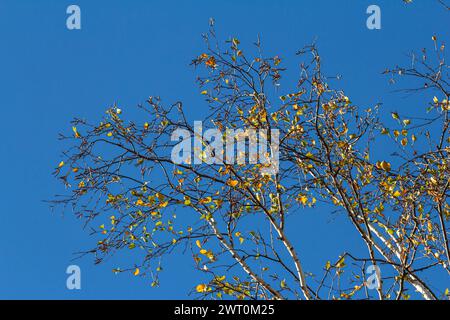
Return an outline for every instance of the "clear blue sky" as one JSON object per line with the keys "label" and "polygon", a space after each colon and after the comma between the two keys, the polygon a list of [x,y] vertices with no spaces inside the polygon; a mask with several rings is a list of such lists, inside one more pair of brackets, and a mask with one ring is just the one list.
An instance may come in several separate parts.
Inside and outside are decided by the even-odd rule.
{"label": "clear blue sky", "polygon": [[[0,228],[0,298],[186,298],[189,288],[197,284],[198,274],[190,268],[192,261],[190,257],[174,256],[165,260],[160,288],[150,288],[149,281],[126,274],[114,275],[111,271],[125,256],[114,258],[99,266],[94,266],[90,257],[72,263],[73,252],[90,247],[93,243],[76,219],[68,212],[63,216],[60,211],[52,213],[43,201],[64,190],[50,174],[60,159],[61,146],[56,134],[69,128],[69,122],[73,116],[98,119],[107,106],[115,102],[130,109],[151,95],[159,95],[166,101],[183,100],[192,116],[201,115],[205,106],[199,97],[193,69],[189,67],[189,60],[203,51],[202,32],[207,31],[209,17],[215,17],[219,38],[239,37],[244,46],[253,42],[259,33],[267,54],[278,54],[284,58],[286,66],[295,67],[294,52],[316,38],[327,73],[343,75],[342,86],[355,103],[369,107],[382,100],[386,109],[412,113],[418,104],[393,93],[386,78],[379,74],[385,67],[408,62],[406,55],[410,50],[432,45],[431,38],[433,33],[450,45],[449,15],[432,0],[414,0],[415,5],[406,6],[399,0],[389,0],[215,1],[128,1],[0,0],[0,93],[2,124],[0,128],[1,143]],[[309,228],[296,239],[306,248],[302,254],[315,267],[336,256],[353,243],[350,231],[345,225],[335,228],[342,220],[326,211],[316,210],[293,218]],[[82,268],[82,291],[66,290],[66,266],[75,263]],[[366,8],[371,4],[378,4],[382,10],[382,29],[373,31],[366,29]],[[66,7],[74,3],[81,7],[82,30],[69,31],[66,27]],[[312,234],[310,226],[321,225],[320,232]],[[291,234],[296,234],[296,227],[291,227]]]}

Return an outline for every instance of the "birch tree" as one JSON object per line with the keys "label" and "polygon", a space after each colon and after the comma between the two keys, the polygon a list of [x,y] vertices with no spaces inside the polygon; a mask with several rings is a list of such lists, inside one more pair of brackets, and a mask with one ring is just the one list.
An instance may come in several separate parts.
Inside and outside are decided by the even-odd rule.
{"label": "birch tree", "polygon": [[[120,250],[131,250],[141,262],[112,271],[150,277],[152,286],[165,285],[158,281],[165,255],[191,254],[194,268],[209,278],[190,289],[196,297],[208,299],[234,298],[241,299],[405,299],[411,298],[436,299],[447,298],[449,294],[423,275],[441,273],[448,281],[450,260],[448,236],[450,168],[449,160],[449,68],[445,61],[445,48],[435,36],[430,56],[426,51],[411,57],[411,66],[385,70],[391,82],[411,78],[418,87],[405,89],[418,95],[433,94],[428,106],[429,117],[418,119],[392,111],[390,127],[381,121],[380,106],[364,107],[355,105],[347,94],[335,87],[337,82],[324,74],[321,57],[315,44],[298,51],[298,81],[290,86],[281,85],[286,68],[280,56],[265,56],[258,39],[252,48],[242,46],[237,38],[219,42],[212,27],[204,36],[206,49],[191,61],[198,73],[198,85],[208,110],[202,119],[204,128],[215,128],[221,132],[238,129],[264,132],[268,158],[238,163],[224,159],[225,150],[217,147],[227,140],[226,134],[214,143],[197,132],[188,109],[181,101],[166,104],[160,97],[150,96],[144,105],[139,105],[140,117],[127,119],[127,108],[112,105],[100,122],[74,118],[70,134],[62,134],[61,139],[68,147],[54,173],[64,184],[67,191],[53,200],[53,205],[70,208],[87,226],[96,242],[92,249],[85,252],[94,255],[96,264]],[[307,246],[299,242],[295,233],[285,231],[293,216],[308,208],[329,208],[346,217],[358,236],[365,254],[356,254],[345,247],[339,257],[324,257],[326,262],[320,270],[312,270],[304,259]],[[182,162],[174,160],[173,153],[181,141],[173,133],[181,129],[199,143],[186,142],[193,154]],[[388,142],[397,148],[396,153],[373,156],[373,145]],[[375,290],[368,290],[367,266],[384,272],[377,274]],[[276,171],[264,172],[270,167],[275,147],[280,155]],[[233,137],[249,148],[251,137]]]}

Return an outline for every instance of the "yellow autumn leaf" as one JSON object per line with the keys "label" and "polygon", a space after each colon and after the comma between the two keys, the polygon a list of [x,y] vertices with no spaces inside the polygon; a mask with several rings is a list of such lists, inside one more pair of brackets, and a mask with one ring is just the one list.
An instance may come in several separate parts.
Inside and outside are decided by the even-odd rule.
{"label": "yellow autumn leaf", "polygon": [[65,163],[63,162],[65,161],[61,161],[58,166],[58,168],[59,168],[63,167]]}
{"label": "yellow autumn leaf", "polygon": [[389,172],[391,169],[391,165],[390,163],[385,161],[380,161],[382,162],[377,162],[376,167],[385,171]]}
{"label": "yellow autumn leaf", "polygon": [[169,202],[167,201],[164,202],[159,205],[162,209],[163,208],[167,206]]}
{"label": "yellow autumn leaf", "polygon": [[200,199],[199,203],[202,204],[207,204],[211,202],[212,200],[213,199],[209,196],[207,197],[206,197],[202,199]]}
{"label": "yellow autumn leaf", "polygon": [[408,143],[408,139],[406,138],[405,138],[401,140],[401,145],[405,147]]}
{"label": "yellow autumn leaf", "polygon": [[137,267],[134,272],[134,276],[135,276],[139,275],[140,271],[139,267],[138,269]]}
{"label": "yellow autumn leaf", "polygon": [[202,247],[201,244],[200,240],[196,240],[196,242],[195,242],[198,248],[201,248]]}
{"label": "yellow autumn leaf", "polygon": [[394,198],[395,197],[399,197],[401,194],[401,192],[397,190],[393,193]]}
{"label": "yellow autumn leaf", "polygon": [[306,205],[308,200],[308,198],[304,195],[300,195],[298,198],[299,202],[300,202],[304,205]]}
{"label": "yellow autumn leaf", "polygon": [[77,130],[77,129],[74,125],[72,128],[73,133],[74,131],[75,138],[80,138],[81,137]]}
{"label": "yellow autumn leaf", "polygon": [[204,284],[200,284],[196,286],[196,291],[200,293],[204,292],[205,291],[207,286]]}
{"label": "yellow autumn leaf", "polygon": [[336,264],[336,266],[337,268],[341,268],[345,267],[345,258],[343,257],[342,256]]}
{"label": "yellow autumn leaf", "polygon": [[271,116],[271,117],[273,120],[273,121],[277,122],[277,114],[276,113],[272,113]]}
{"label": "yellow autumn leaf", "polygon": [[212,57],[209,57],[209,59],[205,61],[205,65],[209,67],[214,69],[217,66],[216,61],[214,56],[210,56]]}
{"label": "yellow autumn leaf", "polygon": [[207,90],[205,90],[201,91],[202,96],[203,95],[206,95],[208,93]]}
{"label": "yellow autumn leaf", "polygon": [[223,200],[221,199],[216,199],[218,200],[214,200],[215,205],[219,208],[222,206],[223,202]]}
{"label": "yellow autumn leaf", "polygon": [[239,181],[230,179],[230,180],[227,181],[227,185],[231,186],[232,187],[236,187],[238,185]]}
{"label": "yellow autumn leaf", "polygon": [[216,280],[220,282],[224,281],[226,278],[226,276],[224,275],[220,277],[216,277]]}

